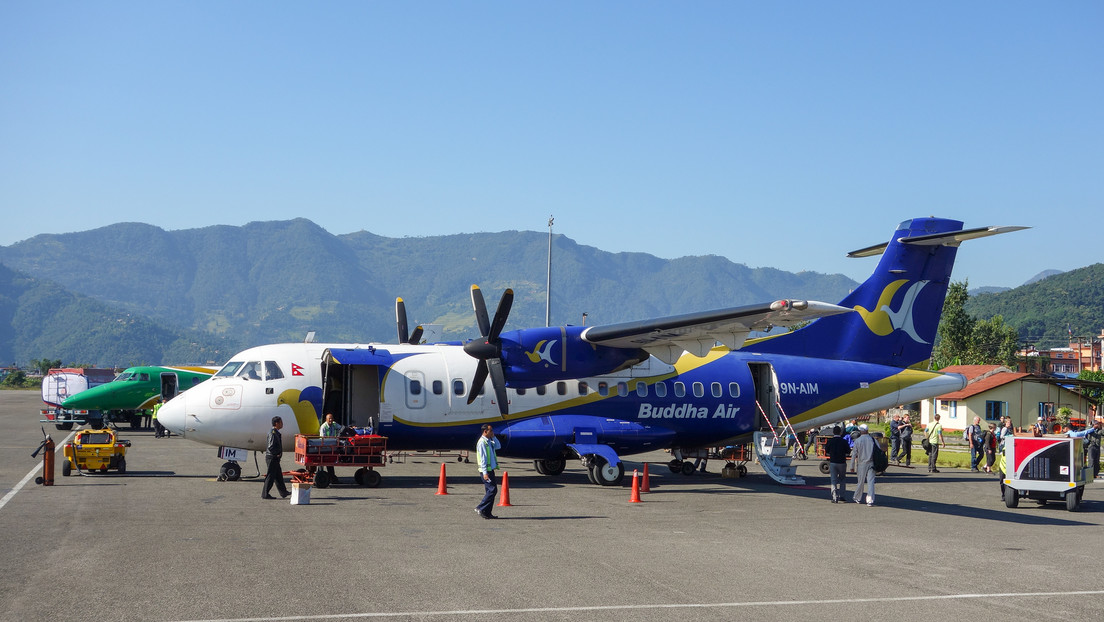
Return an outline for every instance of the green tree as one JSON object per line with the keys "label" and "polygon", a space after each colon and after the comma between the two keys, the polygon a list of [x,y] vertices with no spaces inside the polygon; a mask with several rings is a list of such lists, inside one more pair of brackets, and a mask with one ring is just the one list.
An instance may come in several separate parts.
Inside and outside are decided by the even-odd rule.
{"label": "green tree", "polygon": [[4,378],[2,383],[4,386],[15,387],[23,387],[26,380],[26,375],[24,371],[20,370],[15,371],[10,373]]}
{"label": "green tree", "polygon": [[967,358],[975,322],[964,309],[969,298],[968,280],[961,282],[951,282],[944,303],[937,335],[937,341],[933,349],[932,369],[940,369],[949,365],[960,364]]}
{"label": "green tree", "polygon": [[[1104,389],[1088,387],[1082,388],[1082,393],[1092,401],[1098,405],[1104,404]],[[1104,383],[1104,371],[1098,371],[1084,370],[1078,374],[1078,379]]]}
{"label": "green tree", "polygon": [[975,320],[965,363],[970,364],[996,364],[1014,368],[1016,364],[1016,352],[1018,348],[1019,338],[1016,329],[1005,324],[1002,315],[997,315],[987,320]]}
{"label": "green tree", "polygon": [[46,375],[50,369],[59,368],[63,365],[60,359],[49,360],[51,359],[36,359],[31,361],[31,368],[36,371],[37,371],[43,375]]}

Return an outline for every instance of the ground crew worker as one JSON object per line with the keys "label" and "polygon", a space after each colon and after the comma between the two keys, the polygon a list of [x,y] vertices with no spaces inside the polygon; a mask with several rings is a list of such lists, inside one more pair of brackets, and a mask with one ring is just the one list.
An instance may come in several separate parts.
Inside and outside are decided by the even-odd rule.
{"label": "ground crew worker", "polygon": [[476,506],[475,511],[485,519],[498,519],[491,511],[497,492],[497,485],[494,471],[497,467],[496,450],[500,448],[501,444],[494,436],[493,427],[489,424],[484,424],[481,429],[482,434],[477,443],[477,465],[485,487],[485,494],[480,503]]}
{"label": "ground crew worker", "polygon": [[157,402],[153,405],[152,410],[151,417],[155,432],[155,438],[162,438],[165,434],[165,429],[158,421],[158,411],[163,403],[163,398],[159,398]]}
{"label": "ground crew worker", "polygon": [[[327,413],[325,417],[325,421],[320,427],[319,432],[322,437],[338,437],[342,431],[342,426],[336,423],[332,413]],[[331,465],[326,467],[332,483],[338,483],[339,480],[335,474],[334,466]]]}

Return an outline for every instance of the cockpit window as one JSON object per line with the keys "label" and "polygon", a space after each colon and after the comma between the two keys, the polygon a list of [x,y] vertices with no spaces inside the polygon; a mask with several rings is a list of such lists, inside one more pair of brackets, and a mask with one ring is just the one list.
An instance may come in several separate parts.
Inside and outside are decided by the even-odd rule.
{"label": "cockpit window", "polygon": [[284,376],[280,367],[275,361],[265,361],[266,380],[282,379]]}
{"label": "cockpit window", "polygon": [[123,372],[116,377],[113,381],[126,381],[130,379],[134,375],[133,372]]}
{"label": "cockpit window", "polygon": [[242,366],[241,370],[238,374],[239,377],[252,380],[260,380],[262,370],[260,361],[251,361]]}
{"label": "cockpit window", "polygon": [[139,380],[142,381],[149,381],[150,378],[148,373],[140,373],[139,376]]}
{"label": "cockpit window", "polygon": [[230,361],[214,375],[217,377],[227,376],[226,377],[234,376],[243,364],[241,361]]}

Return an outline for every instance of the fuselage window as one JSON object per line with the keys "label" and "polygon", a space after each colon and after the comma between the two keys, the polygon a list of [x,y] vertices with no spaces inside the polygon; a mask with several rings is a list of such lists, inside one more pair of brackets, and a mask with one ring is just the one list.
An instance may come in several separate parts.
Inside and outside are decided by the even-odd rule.
{"label": "fuselage window", "polygon": [[637,381],[636,386],[636,392],[639,397],[648,397],[648,387],[646,383]]}
{"label": "fuselage window", "polygon": [[704,385],[700,382],[694,382],[692,386],[694,397],[702,397],[704,394]]}
{"label": "fuselage window", "polygon": [[567,394],[566,382],[562,381],[557,381],[556,386],[557,394],[563,396]]}
{"label": "fuselage window", "polygon": [[230,361],[214,375],[218,377],[225,376],[234,376],[243,363],[239,361]]}
{"label": "fuselage window", "polygon": [[139,380],[145,382],[145,381],[149,381],[150,378],[148,373],[140,373],[139,378]]}
{"label": "fuselage window", "polygon": [[681,398],[685,396],[685,385],[680,381],[674,383],[674,395]]}
{"label": "fuselage window", "polygon": [[618,395],[622,397],[626,397],[629,393],[627,383],[623,382],[619,382],[617,385],[617,389]]}
{"label": "fuselage window", "polygon": [[598,393],[602,396],[607,396],[609,393],[608,384],[605,382],[598,382]]}
{"label": "fuselage window", "polygon": [[410,379],[408,382],[409,390],[410,394],[416,396],[421,395],[422,391],[422,384],[419,380]]}
{"label": "fuselage window", "polygon": [[275,361],[265,361],[266,380],[282,379],[284,376],[280,367]]}
{"label": "fuselage window", "polygon": [[460,396],[464,395],[465,391],[464,386],[464,381],[460,379],[455,379],[452,383],[454,395]]}
{"label": "fuselage window", "polygon": [[739,384],[735,382],[731,382],[729,385],[729,393],[730,397],[737,398],[740,396],[740,389]]}
{"label": "fuselage window", "polygon": [[654,386],[655,393],[657,397],[665,397],[667,394],[667,386],[665,382],[657,382]]}
{"label": "fuselage window", "polygon": [[443,382],[439,380],[434,380],[432,383],[432,388],[433,394],[438,395],[442,395],[444,390],[443,387]]}
{"label": "fuselage window", "polygon": [[712,382],[711,385],[711,392],[712,396],[717,398],[722,397],[722,385],[718,382]]}
{"label": "fuselage window", "polygon": [[536,394],[541,396],[545,395],[547,390],[546,385],[540,385],[536,387],[535,386]]}
{"label": "fuselage window", "polygon": [[580,381],[578,384],[578,391],[579,395],[583,395],[583,396],[587,395],[589,390],[588,383]]}

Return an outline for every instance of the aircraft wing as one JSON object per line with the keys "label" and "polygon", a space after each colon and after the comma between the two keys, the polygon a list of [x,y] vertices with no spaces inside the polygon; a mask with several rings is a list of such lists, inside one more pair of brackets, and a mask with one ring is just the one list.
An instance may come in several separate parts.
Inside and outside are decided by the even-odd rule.
{"label": "aircraft wing", "polygon": [[642,349],[672,365],[684,351],[702,357],[719,341],[733,350],[741,348],[751,330],[767,331],[776,326],[788,326],[826,316],[855,311],[853,309],[823,302],[785,299],[767,303],[608,325],[587,328],[581,335],[586,342],[609,347]]}

